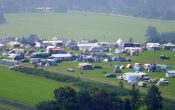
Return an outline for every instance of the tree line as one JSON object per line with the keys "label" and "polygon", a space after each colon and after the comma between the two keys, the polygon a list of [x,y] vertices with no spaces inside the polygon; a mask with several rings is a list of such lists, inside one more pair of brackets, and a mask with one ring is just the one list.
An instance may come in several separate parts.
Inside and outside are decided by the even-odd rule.
{"label": "tree line", "polygon": [[146,42],[162,43],[167,43],[172,42],[170,43],[175,43],[175,32],[165,32],[159,33],[156,28],[157,27],[151,26],[149,26],[146,31],[146,36],[145,34],[146,38]]}
{"label": "tree line", "polygon": [[163,109],[161,93],[157,87],[153,85],[148,89],[148,93],[144,98],[142,101],[139,90],[133,85],[129,97],[124,99],[120,98],[120,96],[114,92],[110,91],[107,91],[103,89],[96,88],[90,87],[92,88],[81,89],[80,91],[76,91],[76,90],[70,87],[64,87],[54,90],[54,100],[49,101],[45,101],[40,103],[36,105],[37,110],[161,110]]}
{"label": "tree line", "polygon": [[166,19],[170,20],[175,19],[175,1],[173,0],[1,0],[0,3],[2,8],[4,12],[12,13],[17,12],[34,12],[36,11],[35,8],[40,7],[52,7],[56,10],[54,11],[63,12],[67,12],[67,10],[73,10],[92,11],[98,12],[111,13],[120,14],[129,15],[137,17],[149,18],[156,19]]}

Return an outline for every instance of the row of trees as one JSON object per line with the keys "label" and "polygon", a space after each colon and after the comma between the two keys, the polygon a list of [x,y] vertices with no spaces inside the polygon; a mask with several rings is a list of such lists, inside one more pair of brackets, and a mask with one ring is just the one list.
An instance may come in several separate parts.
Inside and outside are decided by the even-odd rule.
{"label": "row of trees", "polygon": [[121,14],[130,15],[138,17],[151,18],[171,19],[175,19],[175,9],[174,11],[175,5],[175,1],[173,0],[43,0],[1,0],[0,3],[1,5],[2,3],[3,10],[6,12],[17,12],[32,11],[36,11],[35,8],[40,7],[52,7],[57,11],[67,12],[67,10],[76,10],[91,11],[95,11],[109,13],[114,13]]}
{"label": "row of trees", "polygon": [[150,26],[147,28],[146,35],[146,42],[155,42],[162,43],[166,43],[170,42],[175,43],[175,32],[169,32],[159,33],[156,28],[157,27]]}
{"label": "row of trees", "polygon": [[82,89],[78,92],[74,90],[74,89],[70,87],[60,88],[55,90],[54,93],[54,97],[55,99],[51,101],[47,101],[43,102],[40,103],[36,106],[37,110],[161,110],[162,108],[162,99],[161,94],[159,90],[156,86],[152,86],[148,89],[148,93],[145,97],[144,100],[141,100],[140,94],[138,90],[133,86],[130,94],[131,96],[130,97],[132,98],[127,98],[124,100],[120,98],[117,94],[113,92],[109,92],[105,90],[96,88],[92,88]]}

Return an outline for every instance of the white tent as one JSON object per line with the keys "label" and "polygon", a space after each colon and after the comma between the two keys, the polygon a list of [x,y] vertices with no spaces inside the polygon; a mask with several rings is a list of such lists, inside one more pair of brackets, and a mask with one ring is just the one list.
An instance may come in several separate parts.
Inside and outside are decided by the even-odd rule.
{"label": "white tent", "polygon": [[163,44],[163,46],[171,47],[175,47],[175,45],[170,42],[166,44]]}
{"label": "white tent", "polygon": [[10,46],[15,47],[20,47],[21,43],[17,41],[10,41],[12,42],[8,43]]}
{"label": "white tent", "polygon": [[116,43],[119,45],[117,46],[123,46],[124,44],[123,40],[120,38],[119,38]]}

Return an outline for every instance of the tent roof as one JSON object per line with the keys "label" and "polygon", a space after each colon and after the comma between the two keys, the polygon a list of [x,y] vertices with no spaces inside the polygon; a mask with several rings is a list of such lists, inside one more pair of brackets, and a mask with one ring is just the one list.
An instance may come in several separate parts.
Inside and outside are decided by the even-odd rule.
{"label": "tent roof", "polygon": [[175,46],[175,45],[170,42],[166,44],[162,44],[165,46],[171,46],[169,47],[174,46]]}
{"label": "tent roof", "polygon": [[124,43],[122,39],[120,38],[119,38],[116,43],[119,44],[123,44]]}

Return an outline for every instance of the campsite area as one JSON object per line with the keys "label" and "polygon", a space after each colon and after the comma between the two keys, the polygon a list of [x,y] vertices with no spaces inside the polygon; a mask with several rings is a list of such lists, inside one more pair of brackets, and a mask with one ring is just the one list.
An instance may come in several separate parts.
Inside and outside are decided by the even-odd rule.
{"label": "campsite area", "polygon": [[[128,82],[124,80],[120,80],[116,78],[109,78],[105,77],[106,74],[113,73],[114,71],[114,66],[117,65],[122,65],[127,66],[125,65],[130,64],[134,65],[134,63],[138,62],[142,64],[149,63],[153,63],[170,65],[174,70],[175,68],[175,61],[174,63],[175,57],[175,53],[166,50],[162,50],[155,52],[151,51],[147,51],[142,53],[138,56],[129,56],[125,54],[121,54],[113,53],[114,56],[121,56],[126,58],[130,58],[133,62],[114,62],[116,61],[108,62],[91,63],[94,65],[103,67],[101,69],[91,70],[81,70],[78,66],[78,62],[76,61],[60,62],[57,66],[45,67],[44,68],[39,66],[38,68],[42,68],[45,70],[53,72],[58,74],[62,74],[68,76],[72,76],[76,78],[79,78],[84,81],[96,82],[104,84],[108,84],[114,86],[114,87],[119,85],[119,82],[121,82],[125,85],[122,86],[127,89],[131,89],[131,85]],[[71,83],[66,83],[64,82],[62,83],[51,80],[50,80],[33,75],[27,75],[20,72],[12,71],[13,70],[8,70],[8,67],[2,66],[1,67],[1,79],[1,87],[0,96],[8,99],[15,100],[19,102],[26,103],[30,105],[36,104],[41,101],[43,100],[47,100],[52,99],[51,95],[54,89],[59,87],[62,86],[71,86]],[[169,78],[165,77],[165,72],[155,72],[153,73],[146,70],[143,72],[148,73],[149,77],[154,78],[166,78],[169,82],[169,84],[165,86],[158,86],[160,89],[164,98],[171,100],[175,100],[174,90],[175,82],[174,84],[175,80],[174,78]],[[134,72],[133,68],[129,69],[124,68],[126,69],[122,69],[122,72],[117,74],[117,76],[120,76],[124,74],[122,73],[129,72]],[[165,54],[169,56],[170,56],[171,60],[164,60],[160,59],[160,54]],[[34,65],[29,63],[22,63],[21,66],[34,68]],[[144,93],[146,92],[147,88],[142,87],[138,87],[141,92]],[[75,72],[70,72],[66,70],[69,68],[73,68]],[[73,51],[71,52],[77,53],[77,51]],[[66,50],[70,51],[69,49]],[[42,96],[41,94],[42,91]]]}

